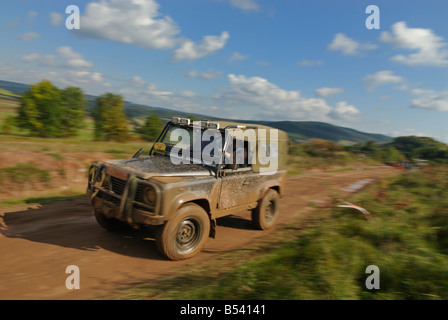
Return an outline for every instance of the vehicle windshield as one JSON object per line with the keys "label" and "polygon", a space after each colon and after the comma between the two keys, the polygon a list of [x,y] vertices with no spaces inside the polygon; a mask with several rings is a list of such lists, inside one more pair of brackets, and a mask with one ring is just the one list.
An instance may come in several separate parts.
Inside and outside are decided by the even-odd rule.
{"label": "vehicle windshield", "polygon": [[[199,159],[201,164],[213,167],[216,167],[216,160],[213,164],[208,161],[204,161],[204,155],[212,157],[220,157],[222,148],[224,143],[224,137],[220,130],[210,130],[206,133],[204,133],[208,130],[202,129],[199,130],[190,126],[182,126],[174,124],[170,124],[167,130],[158,142],[162,142],[165,146],[164,155],[169,157],[172,156],[178,156],[180,148],[185,150],[183,154],[187,154],[187,159],[195,160]],[[218,134],[222,142],[217,145],[213,143]],[[179,148],[174,152],[173,147]],[[215,135],[210,136],[210,132]],[[213,149],[212,145],[216,145]],[[200,163],[198,161],[194,163]]]}

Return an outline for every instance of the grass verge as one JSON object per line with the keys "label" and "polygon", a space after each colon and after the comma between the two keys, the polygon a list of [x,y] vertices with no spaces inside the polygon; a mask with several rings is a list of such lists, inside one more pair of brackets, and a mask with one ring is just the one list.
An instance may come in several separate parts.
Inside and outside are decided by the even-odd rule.
{"label": "grass verge", "polygon": [[[404,174],[400,176],[381,181],[352,197],[350,201],[360,205],[369,211],[374,218],[368,221],[356,210],[345,208],[334,208],[321,211],[307,220],[307,228],[296,228],[292,225],[281,230],[275,238],[254,249],[246,249],[220,256],[211,264],[201,267],[195,267],[174,277],[157,280],[149,284],[143,284],[120,293],[114,298],[123,299],[183,299],[187,300],[216,299],[270,300],[285,299],[390,299],[398,300],[419,299],[448,299],[448,168],[438,167]],[[365,284],[369,275],[365,269],[370,265],[377,265],[380,271],[380,289],[367,290]]]}
{"label": "grass verge", "polygon": [[20,185],[27,183],[33,182],[48,183],[51,181],[51,176],[49,171],[44,169],[38,168],[30,164],[18,164],[15,166],[0,169],[0,182],[9,181],[13,182]]}
{"label": "grass verge", "polygon": [[62,192],[54,193],[50,193],[42,196],[36,197],[30,197],[21,199],[9,200],[0,201],[0,208],[18,205],[29,204],[47,204],[62,201],[68,201],[73,200],[86,199],[85,193],[81,193],[77,191],[66,190]]}

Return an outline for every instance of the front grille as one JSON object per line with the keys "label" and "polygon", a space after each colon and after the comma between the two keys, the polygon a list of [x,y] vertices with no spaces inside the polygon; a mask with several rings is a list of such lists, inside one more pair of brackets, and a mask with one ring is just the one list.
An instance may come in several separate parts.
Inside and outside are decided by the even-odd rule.
{"label": "front grille", "polygon": [[120,204],[120,200],[116,198],[101,191],[98,193],[98,197],[117,206],[121,205]]}
{"label": "front grille", "polygon": [[[126,181],[116,177],[112,176],[110,178],[111,186],[111,190],[116,194],[121,196],[125,193],[124,192],[126,185]],[[135,197],[135,201],[142,202],[144,202],[143,198],[143,194],[144,186],[141,184],[137,184],[137,187]]]}
{"label": "front grille", "polygon": [[140,184],[139,185],[138,183],[135,197],[135,201],[142,202],[144,202],[143,197],[143,191],[144,187]]}
{"label": "front grille", "polygon": [[126,184],[126,181],[115,177],[113,176],[110,177],[111,185],[111,190],[116,194],[121,196],[124,192]]}

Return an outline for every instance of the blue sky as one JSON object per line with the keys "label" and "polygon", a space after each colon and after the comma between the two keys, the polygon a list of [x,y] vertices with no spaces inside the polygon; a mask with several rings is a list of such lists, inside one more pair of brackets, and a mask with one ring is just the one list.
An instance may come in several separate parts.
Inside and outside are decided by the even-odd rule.
{"label": "blue sky", "polygon": [[[126,100],[153,106],[239,119],[268,120],[306,120],[323,121],[364,131],[393,135],[426,135],[448,143],[448,1],[391,1],[277,0],[72,0],[0,1],[0,79],[31,84],[47,78],[60,87],[79,86],[87,93],[97,95],[107,92],[120,93]],[[80,29],[66,29],[66,8],[75,4],[80,10]],[[366,19],[371,15],[365,11],[370,4],[379,8],[379,29],[366,29]]]}

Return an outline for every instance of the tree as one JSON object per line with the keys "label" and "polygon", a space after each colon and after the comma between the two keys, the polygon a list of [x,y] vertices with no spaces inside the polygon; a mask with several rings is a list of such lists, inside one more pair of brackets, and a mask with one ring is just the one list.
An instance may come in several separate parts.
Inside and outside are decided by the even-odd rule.
{"label": "tree", "polygon": [[429,137],[409,136],[402,136],[394,139],[391,144],[393,146],[399,151],[406,155],[409,160],[416,157],[423,157],[423,155],[419,154],[420,150],[424,149],[425,156],[434,157],[436,149],[447,150],[448,146],[445,144],[435,140]]}
{"label": "tree", "polygon": [[150,114],[146,119],[146,121],[144,125],[141,130],[143,138],[148,141],[155,141],[160,133],[163,127],[163,122],[161,118],[156,114]]}
{"label": "tree", "polygon": [[60,121],[63,110],[61,102],[61,95],[60,90],[49,81],[45,80],[37,84],[31,86],[30,90],[26,91],[21,98],[18,113],[17,121],[18,127],[29,130],[31,134],[43,137],[56,137],[60,136],[61,126],[61,121]]}
{"label": "tree", "polygon": [[432,146],[430,146],[426,147],[420,148],[415,151],[415,156],[423,159],[433,161],[439,163],[447,163],[448,161],[448,150]]}
{"label": "tree", "polygon": [[374,142],[376,141],[370,140],[361,145],[360,150],[366,154],[371,157],[375,157],[377,153],[378,149],[376,143]]}
{"label": "tree", "polygon": [[124,104],[121,96],[110,93],[106,93],[97,98],[95,107],[93,111],[93,116],[95,123],[95,140],[114,140],[119,142],[123,142],[129,139],[128,124],[128,120],[124,112]]}
{"label": "tree", "polygon": [[2,125],[1,132],[6,135],[11,134],[14,126],[16,125],[16,120],[14,116],[10,115],[4,120]]}
{"label": "tree", "polygon": [[55,86],[48,80],[44,80],[36,84],[31,86],[29,90],[24,93],[20,101],[17,119],[17,127],[29,130],[30,134],[42,137],[63,137],[76,135],[77,131],[83,125],[84,112],[84,108],[86,104],[82,90],[75,87],[71,87],[61,90]]}
{"label": "tree", "polygon": [[386,162],[402,161],[404,160],[404,156],[395,148],[394,147],[389,145],[382,149],[378,152],[378,156],[381,161]]}
{"label": "tree", "polygon": [[84,93],[80,88],[74,87],[66,87],[62,92],[62,98],[63,112],[61,116],[61,125],[62,123],[61,136],[67,137],[76,135],[78,129],[82,128],[84,125],[84,109],[87,103],[84,97]]}

